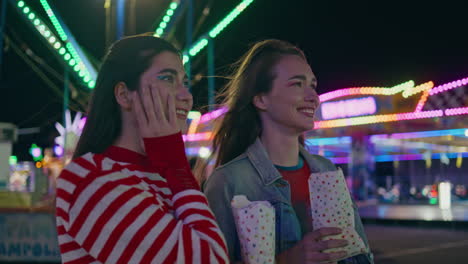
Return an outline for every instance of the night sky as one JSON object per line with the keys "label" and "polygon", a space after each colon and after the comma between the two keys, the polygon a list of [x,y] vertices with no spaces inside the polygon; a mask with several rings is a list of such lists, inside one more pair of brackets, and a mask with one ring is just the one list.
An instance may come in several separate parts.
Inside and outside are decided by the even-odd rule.
{"label": "night sky", "polygon": [[[253,42],[268,38],[276,38],[289,41],[303,49],[318,79],[318,92],[322,93],[336,89],[360,86],[392,86],[412,79],[417,84],[429,81],[439,84],[468,77],[468,20],[466,15],[467,5],[460,1],[342,1],[256,0],[231,24],[215,39],[216,75],[226,75],[229,65],[242,55]],[[59,134],[55,131],[54,123],[62,120],[64,66],[43,43],[40,36],[30,27],[8,3],[5,32],[5,39],[0,84],[1,93],[0,106],[0,122],[14,123],[20,128],[40,127],[41,133],[20,136],[13,150],[20,160],[30,159],[26,153],[32,142],[44,147],[53,145],[53,139]],[[104,54],[106,43],[104,0],[48,0],[54,9],[58,12],[93,63],[98,65]],[[155,29],[170,1],[154,0],[128,0],[127,16],[131,16],[131,5],[135,6],[133,12],[135,19],[127,18],[126,34],[144,33]],[[194,0],[194,40],[209,30],[240,2],[240,0]],[[84,111],[89,90],[83,87],[77,79],[70,75],[71,84],[77,89],[72,99],[69,106],[75,111]],[[207,104],[206,79],[201,78],[192,88],[196,110]],[[183,15],[168,39],[182,49],[186,45],[185,20]],[[206,51],[202,51],[194,58],[192,71],[193,75],[207,76]],[[26,1],[47,22],[45,13],[36,1]],[[47,84],[30,65],[34,65],[51,81]],[[223,79],[216,79],[217,89],[223,85]],[[201,15],[207,6],[211,9],[207,16]],[[29,59],[30,64],[26,63],[23,58]]]}

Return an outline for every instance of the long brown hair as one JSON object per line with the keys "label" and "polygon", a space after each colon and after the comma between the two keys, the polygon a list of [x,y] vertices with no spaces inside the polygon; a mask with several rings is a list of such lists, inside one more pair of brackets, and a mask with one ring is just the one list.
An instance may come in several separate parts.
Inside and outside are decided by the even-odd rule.
{"label": "long brown hair", "polygon": [[102,153],[114,142],[121,132],[121,115],[120,108],[114,96],[114,86],[120,82],[124,82],[129,90],[135,91],[139,86],[141,74],[147,70],[151,65],[153,58],[162,52],[167,51],[180,55],[179,51],[171,44],[165,40],[146,33],[145,34],[137,35],[124,38],[114,43],[110,48],[101,66],[91,100],[86,123],[82,135],[81,135],[74,153],[74,158],[78,157],[88,152],[97,153]]}
{"label": "long brown hair", "polygon": [[254,44],[234,65],[234,72],[230,78],[230,80],[219,95],[223,100],[222,105],[228,108],[228,111],[219,119],[215,125],[213,144],[213,152],[217,156],[216,159],[215,167],[226,163],[243,153],[250,145],[254,143],[257,137],[261,135],[262,129],[261,121],[257,110],[252,101],[256,95],[263,94],[270,92],[275,75],[273,69],[280,59],[286,55],[296,55],[306,59],[304,53],[297,47],[285,41],[273,39],[269,39]]}

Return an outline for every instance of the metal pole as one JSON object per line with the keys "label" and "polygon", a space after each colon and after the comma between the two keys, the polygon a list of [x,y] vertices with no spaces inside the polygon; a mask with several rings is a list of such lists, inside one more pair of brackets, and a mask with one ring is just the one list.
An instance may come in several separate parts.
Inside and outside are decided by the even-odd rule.
{"label": "metal pole", "polygon": [[121,39],[124,35],[125,29],[125,0],[117,0],[116,13],[117,14],[116,17],[117,20],[116,25],[116,40],[117,40]]}
{"label": "metal pole", "polygon": [[215,110],[214,109],[214,104],[215,104],[214,100],[215,80],[215,76],[214,78],[215,73],[214,56],[214,40],[211,38],[209,38],[208,43],[208,55],[207,59],[208,63],[208,103],[209,111]]}
{"label": "metal pole", "polygon": [[128,35],[132,35],[136,34],[136,0],[130,0],[129,4],[129,8],[128,12],[129,12],[128,18],[127,29],[127,33]]}
{"label": "metal pole", "polygon": [[[63,103],[63,125],[65,128],[66,124],[66,112],[69,106],[69,74],[67,69],[65,69],[64,74],[64,84]],[[65,132],[64,137],[64,149],[65,149],[67,138]]]}
{"label": "metal pole", "polygon": [[[193,0],[187,0],[187,9],[186,30],[186,50],[187,50],[191,47],[192,43],[193,22]],[[188,87],[190,91],[191,89],[191,82],[190,84],[191,78],[191,61],[189,60],[185,65],[186,74],[187,74],[189,80],[189,84]]]}
{"label": "metal pole", "polygon": [[112,0],[105,0],[104,6],[105,10],[105,17],[106,19],[105,24],[106,32],[105,47],[108,48],[111,44],[113,41],[111,32],[112,30]]}
{"label": "metal pole", "polygon": [[0,20],[0,80],[2,77],[3,59],[3,37],[5,33],[5,28],[6,14],[7,5],[6,7],[7,2],[8,1],[4,0],[2,2]]}

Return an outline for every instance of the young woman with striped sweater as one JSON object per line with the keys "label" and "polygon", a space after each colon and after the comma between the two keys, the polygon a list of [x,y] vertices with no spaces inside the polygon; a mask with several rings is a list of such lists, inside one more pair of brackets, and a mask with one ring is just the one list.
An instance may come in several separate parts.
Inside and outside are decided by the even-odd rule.
{"label": "young woman with striped sweater", "polygon": [[111,47],[101,67],[90,106],[87,122],[76,149],[75,158],[63,171],[57,180],[56,217],[62,263],[228,263],[225,241],[206,200],[192,174],[185,155],[181,132],[185,128],[187,115],[192,106],[192,97],[185,84],[187,79],[179,53],[169,42],[149,35],[139,35],[120,40]]}

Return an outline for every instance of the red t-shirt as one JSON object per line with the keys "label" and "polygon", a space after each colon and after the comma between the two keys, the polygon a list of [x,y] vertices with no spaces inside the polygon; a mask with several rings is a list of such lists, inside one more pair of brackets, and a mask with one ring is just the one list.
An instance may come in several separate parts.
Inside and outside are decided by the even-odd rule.
{"label": "red t-shirt", "polygon": [[301,226],[302,234],[313,231],[312,226],[311,207],[310,203],[308,183],[308,179],[310,175],[310,169],[307,163],[303,161],[301,156],[298,166],[290,167],[275,166],[286,181],[290,184],[291,194],[291,199],[292,205],[299,219]]}

